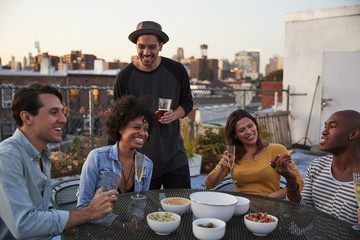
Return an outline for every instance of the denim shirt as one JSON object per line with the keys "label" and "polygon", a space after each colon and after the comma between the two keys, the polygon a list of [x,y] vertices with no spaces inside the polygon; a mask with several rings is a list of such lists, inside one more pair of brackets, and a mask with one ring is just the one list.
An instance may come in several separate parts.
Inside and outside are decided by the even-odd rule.
{"label": "denim shirt", "polygon": [[[18,128],[12,136],[0,143],[0,239],[26,238],[31,239],[50,239],[52,236],[60,234],[64,229],[69,218],[69,212],[49,209],[50,198],[51,194],[51,180],[50,173],[51,163],[49,157],[49,152],[47,148],[40,154]],[[39,166],[40,157],[42,159],[43,169],[43,173]]]}
{"label": "denim shirt", "polygon": [[[104,171],[112,171],[121,174],[122,172],[122,167],[120,162],[118,159],[118,141],[116,144],[95,149],[90,152],[83,166],[80,178],[79,194],[78,199],[77,207],[83,207],[89,204],[94,196],[96,191],[101,185],[101,176]],[[149,190],[152,175],[153,165],[152,161],[147,157],[145,157],[145,162],[144,167],[143,176],[140,182],[140,191]],[[136,176],[134,176],[135,192],[138,191],[138,185],[136,180]]]}

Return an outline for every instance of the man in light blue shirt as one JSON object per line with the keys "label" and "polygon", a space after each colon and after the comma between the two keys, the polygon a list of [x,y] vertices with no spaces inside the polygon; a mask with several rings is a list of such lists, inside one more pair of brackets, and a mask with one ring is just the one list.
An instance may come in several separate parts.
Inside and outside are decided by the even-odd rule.
{"label": "man in light blue shirt", "polygon": [[51,164],[49,157],[50,153],[45,145],[51,142],[60,142],[62,138],[62,127],[66,122],[61,94],[57,89],[49,85],[44,85],[35,83],[20,89],[16,91],[12,104],[13,116],[18,127],[13,136],[0,143],[0,239],[49,239],[60,234],[65,229],[104,216],[112,211],[112,203],[117,200],[118,192],[114,190],[104,193],[99,188],[90,204],[86,207],[68,212],[49,209],[51,190],[50,168]]}

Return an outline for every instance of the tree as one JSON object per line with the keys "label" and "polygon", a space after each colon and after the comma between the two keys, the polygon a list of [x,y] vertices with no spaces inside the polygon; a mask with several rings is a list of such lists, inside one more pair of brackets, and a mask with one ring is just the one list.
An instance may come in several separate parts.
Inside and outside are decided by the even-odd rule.
{"label": "tree", "polygon": [[201,72],[199,76],[199,80],[207,80],[211,81],[213,78],[213,71],[211,69],[207,68],[205,71]]}
{"label": "tree", "polygon": [[272,82],[282,82],[283,80],[283,69],[279,69],[281,70],[277,70],[270,73],[266,76],[265,77],[265,81]]}

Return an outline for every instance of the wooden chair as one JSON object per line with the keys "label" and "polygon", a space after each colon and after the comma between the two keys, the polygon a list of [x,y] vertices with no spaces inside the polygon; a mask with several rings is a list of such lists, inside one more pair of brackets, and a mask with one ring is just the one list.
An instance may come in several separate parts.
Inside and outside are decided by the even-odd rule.
{"label": "wooden chair", "polygon": [[78,196],[79,183],[80,179],[76,178],[77,179],[73,179],[61,181],[56,183],[52,185],[51,197],[50,199],[51,203],[55,209],[64,210],[71,210],[76,209],[77,200]]}

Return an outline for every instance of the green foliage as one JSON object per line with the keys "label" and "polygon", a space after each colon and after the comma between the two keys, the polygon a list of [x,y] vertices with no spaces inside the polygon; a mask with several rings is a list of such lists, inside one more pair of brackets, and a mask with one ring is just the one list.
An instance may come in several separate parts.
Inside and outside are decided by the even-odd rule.
{"label": "green foliage", "polygon": [[184,145],[188,159],[191,159],[194,155],[196,151],[197,142],[193,139],[194,140],[188,140],[187,138],[186,142],[184,138]]}
{"label": "green foliage", "polygon": [[199,80],[207,80],[211,81],[213,78],[213,70],[212,70],[208,68],[208,69],[205,70],[199,74]]}
{"label": "green foliage", "polygon": [[270,73],[266,76],[265,77],[265,81],[274,82],[282,82],[283,80],[283,69],[279,69],[281,70],[277,70]]}
{"label": "green foliage", "polygon": [[83,165],[89,152],[92,150],[92,149],[107,145],[107,137],[98,137],[82,136],[74,135],[72,141],[68,144],[66,146],[64,151],[54,151],[50,157],[52,165],[51,168],[51,178],[55,178],[80,174]]}
{"label": "green foliage", "polygon": [[194,155],[196,151],[196,147],[197,143],[195,139],[193,139],[192,132],[192,123],[188,122],[184,120],[181,120],[181,130],[180,130],[184,143],[184,145],[188,159],[191,159]]}
{"label": "green foliage", "polygon": [[258,124],[260,133],[259,133],[263,141],[267,142],[271,142],[270,141],[274,134],[270,132],[266,129],[266,125],[259,123]]}
{"label": "green foliage", "polygon": [[225,148],[225,141],[224,128],[217,129],[219,130],[214,132],[212,128],[206,128],[204,134],[201,135],[196,138],[197,144],[197,148],[196,150],[200,155],[204,156],[217,155],[221,155],[223,152]]}

